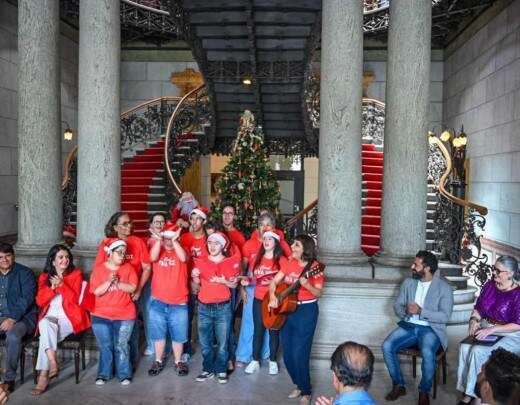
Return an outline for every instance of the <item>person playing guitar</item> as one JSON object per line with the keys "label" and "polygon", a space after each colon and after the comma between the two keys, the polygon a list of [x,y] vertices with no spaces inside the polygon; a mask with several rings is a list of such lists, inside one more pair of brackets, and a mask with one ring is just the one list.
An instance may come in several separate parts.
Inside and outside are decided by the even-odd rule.
{"label": "person playing guitar", "polygon": [[[277,285],[283,282],[290,284],[298,282],[301,286],[297,292],[297,305],[295,312],[289,313],[280,333],[284,362],[291,378],[296,387],[287,397],[292,398],[300,397],[300,405],[310,404],[311,398],[311,389],[309,365],[311,348],[318,317],[318,298],[322,295],[324,280],[323,271],[317,272],[316,269],[323,266],[316,259],[315,241],[308,235],[298,235],[291,246],[292,254],[291,259],[281,264],[281,268],[269,285],[269,307],[275,309],[279,307],[280,303],[276,294]],[[308,278],[304,277],[307,274],[315,274]]]}

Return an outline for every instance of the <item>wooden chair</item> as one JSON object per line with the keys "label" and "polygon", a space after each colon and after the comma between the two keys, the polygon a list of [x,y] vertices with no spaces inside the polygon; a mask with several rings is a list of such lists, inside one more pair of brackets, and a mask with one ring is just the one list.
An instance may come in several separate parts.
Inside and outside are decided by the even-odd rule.
{"label": "wooden chair", "polygon": [[[72,334],[68,336],[62,341],[58,343],[58,350],[74,350],[75,381],[77,385],[79,382],[80,368],[79,370],[80,362],[80,356],[81,358],[81,362],[82,370],[85,370],[86,366],[85,355],[85,337],[86,331],[76,334]],[[37,356],[39,345],[39,340],[35,339],[32,346],[32,355],[33,369],[34,383],[37,384],[37,374],[36,370]]]}
{"label": "wooden chair", "polygon": [[[30,335],[25,335],[22,339],[22,344],[19,361],[20,375],[21,383],[23,384],[25,380],[25,362],[26,348],[30,345],[33,340],[33,336],[32,334]],[[0,347],[5,347],[6,343],[6,336],[7,335],[3,334],[0,337]]]}
{"label": "wooden chair", "polygon": [[[447,367],[446,356],[446,352],[440,347],[436,354],[436,366],[433,383],[433,399],[437,398],[436,397],[437,389],[437,385],[438,379],[440,375],[440,369],[442,366],[442,384],[445,385],[446,383]],[[412,357],[412,373],[414,378],[416,378],[417,370],[417,357],[421,357],[421,351],[417,345],[412,347],[400,350],[398,354]]]}

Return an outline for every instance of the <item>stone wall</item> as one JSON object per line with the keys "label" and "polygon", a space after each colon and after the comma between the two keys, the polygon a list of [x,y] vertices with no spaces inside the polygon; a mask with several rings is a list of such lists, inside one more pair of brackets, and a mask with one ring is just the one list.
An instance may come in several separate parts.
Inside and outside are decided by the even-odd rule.
{"label": "stone wall", "polygon": [[520,0],[512,1],[499,1],[478,19],[452,44],[446,49],[444,69],[444,120],[448,126],[458,130],[462,125],[469,136],[467,154],[470,164],[469,188],[471,201],[487,206],[489,210],[485,235],[487,237],[520,248]]}
{"label": "stone wall", "polygon": [[[16,205],[18,201],[17,169],[18,161],[17,114],[17,59],[17,7],[5,0],[0,0],[0,236],[13,234],[17,232],[17,216]],[[77,127],[77,105],[78,87],[77,83],[78,69],[78,54],[77,33],[67,26],[62,25],[60,40],[61,86],[61,108],[62,120],[67,122],[76,135]],[[64,158],[75,145],[77,140],[74,137],[73,141],[62,141],[62,153]],[[66,124],[62,122],[62,129],[65,130]]]}

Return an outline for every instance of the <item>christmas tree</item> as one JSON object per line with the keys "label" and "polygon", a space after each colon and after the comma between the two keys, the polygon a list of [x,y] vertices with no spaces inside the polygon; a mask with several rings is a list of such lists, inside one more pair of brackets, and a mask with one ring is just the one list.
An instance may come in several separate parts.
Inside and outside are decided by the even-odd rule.
{"label": "christmas tree", "polygon": [[211,209],[213,219],[221,220],[222,216],[222,204],[229,204],[233,206],[236,212],[235,223],[238,228],[248,236],[255,229],[259,210],[265,207],[275,213],[278,208],[280,197],[279,186],[269,165],[269,158],[264,148],[263,134],[260,127],[256,127],[254,115],[247,109],[240,118],[240,126],[232,150],[232,157],[223,170],[222,174],[216,184],[218,196]]}

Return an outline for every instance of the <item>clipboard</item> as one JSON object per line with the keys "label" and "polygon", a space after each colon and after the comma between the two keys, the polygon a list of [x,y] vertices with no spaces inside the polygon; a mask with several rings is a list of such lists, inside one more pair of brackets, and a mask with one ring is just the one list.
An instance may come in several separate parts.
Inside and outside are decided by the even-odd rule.
{"label": "clipboard", "polygon": [[473,336],[469,336],[464,339],[459,343],[464,344],[477,345],[486,346],[493,346],[503,338],[503,336],[499,335],[489,335],[488,337],[492,336],[495,339],[491,340],[481,340],[477,339]]}

